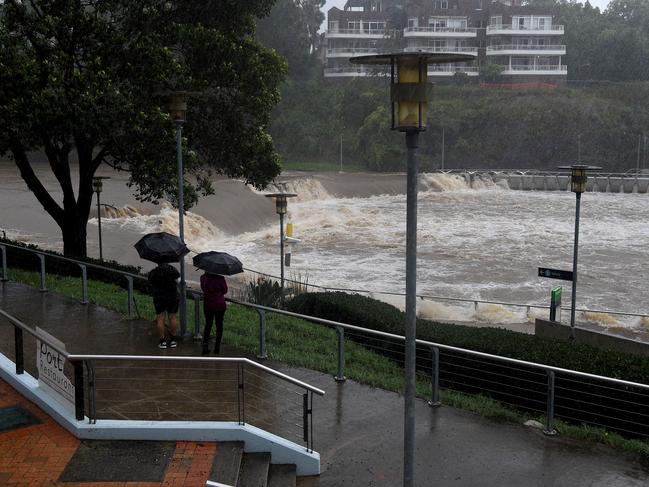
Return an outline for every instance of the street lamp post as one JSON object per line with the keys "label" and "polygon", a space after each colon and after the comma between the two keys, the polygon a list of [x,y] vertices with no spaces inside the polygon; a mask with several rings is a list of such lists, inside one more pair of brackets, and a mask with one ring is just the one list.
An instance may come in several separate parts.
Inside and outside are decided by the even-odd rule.
{"label": "street lamp post", "polygon": [[559,166],[559,169],[567,169],[571,170],[571,191],[576,194],[575,226],[574,235],[573,260],[571,299],[570,339],[573,343],[575,339],[575,320],[576,300],[577,278],[578,249],[579,233],[580,206],[581,194],[586,191],[587,174],[587,170],[597,170],[601,169],[600,167],[577,164],[569,166]]}
{"label": "street lamp post", "polygon": [[[177,173],[178,195],[179,227],[179,238],[184,244],[184,181],[182,151],[182,134],[183,124],[186,120],[187,102],[188,93],[181,91],[171,93],[169,107],[170,115],[176,126]],[[180,300],[179,304],[180,326],[180,333],[184,339],[187,335],[186,302],[186,289],[184,257],[180,258]]]}
{"label": "street lamp post", "polygon": [[287,212],[287,199],[298,195],[294,193],[274,193],[272,194],[267,194],[266,197],[273,198],[275,199],[276,207],[276,211],[280,218],[280,275],[282,298],[284,295],[284,265],[285,267],[284,258],[284,216]]}
{"label": "street lamp post", "polygon": [[97,196],[97,210],[98,228],[99,250],[99,257],[100,261],[103,261],[102,235],[101,230],[101,217],[100,210],[101,206],[100,199],[100,194],[102,191],[103,184],[102,179],[110,179],[110,177],[104,176],[93,176],[92,183],[93,189]]}
{"label": "street lamp post", "polygon": [[419,134],[426,129],[427,102],[432,96],[432,85],[427,83],[427,64],[432,63],[449,63],[475,60],[475,56],[458,54],[413,52],[401,52],[397,53],[352,57],[349,62],[357,64],[390,66],[391,104],[391,128],[406,133],[407,161],[406,274],[406,316],[405,339],[405,380],[406,384],[404,402],[404,460],[403,487],[414,487],[415,418],[416,352],[416,268],[417,204],[417,180],[418,170],[416,156]]}

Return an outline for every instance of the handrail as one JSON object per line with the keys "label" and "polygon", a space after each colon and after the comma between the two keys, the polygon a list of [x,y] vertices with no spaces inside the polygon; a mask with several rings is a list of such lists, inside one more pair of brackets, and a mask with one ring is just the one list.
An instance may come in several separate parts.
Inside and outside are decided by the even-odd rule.
{"label": "handrail", "polygon": [[[617,384],[631,386],[649,390],[649,385],[593,374],[558,367],[550,365],[526,361],[457,347],[419,339],[416,339],[416,344],[451,351],[458,352],[513,364],[521,365],[546,371],[550,371],[587,378],[600,380]],[[405,341],[405,337],[403,336],[325,319],[292,312],[241,301],[231,300],[234,303],[248,307],[275,313],[329,326],[338,327],[346,329],[401,341]]]}
{"label": "handrail", "polygon": [[[30,327],[21,321],[1,309],[0,310],[0,315],[9,321],[15,326],[28,333],[34,337],[40,340],[45,340],[45,338],[39,335],[36,330]],[[48,342],[48,346],[67,358],[70,356],[68,352]]]}
{"label": "handrail", "polygon": [[215,362],[238,363],[246,364],[275,376],[285,381],[321,396],[325,396],[325,391],[266,366],[247,358],[225,357],[211,357],[179,356],[156,356],[134,355],[104,355],[82,354],[71,354],[66,356],[70,362],[92,360],[106,360],[111,361],[120,360],[143,361],[160,361],[183,362]]}

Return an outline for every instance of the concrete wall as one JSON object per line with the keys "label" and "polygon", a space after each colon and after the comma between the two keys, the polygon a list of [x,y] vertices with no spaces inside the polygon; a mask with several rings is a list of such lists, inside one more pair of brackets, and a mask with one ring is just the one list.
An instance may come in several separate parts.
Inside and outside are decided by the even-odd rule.
{"label": "concrete wall", "polygon": [[[578,343],[584,343],[600,349],[607,350],[616,351],[649,357],[649,343],[642,342],[622,337],[607,334],[598,331],[575,327],[575,338]],[[535,335],[548,338],[554,338],[568,340],[570,335],[570,327],[561,323],[540,319],[535,319]]]}

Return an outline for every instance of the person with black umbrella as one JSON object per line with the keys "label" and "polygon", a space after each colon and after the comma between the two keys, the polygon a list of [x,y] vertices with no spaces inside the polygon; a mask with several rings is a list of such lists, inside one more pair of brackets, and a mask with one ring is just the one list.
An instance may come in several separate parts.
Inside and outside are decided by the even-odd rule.
{"label": "person with black umbrella", "polygon": [[[156,323],[159,336],[159,342],[158,346],[160,349],[173,348],[177,347],[177,315],[179,304],[179,297],[177,285],[177,280],[181,274],[173,267],[166,263],[161,263],[149,272],[148,276],[148,280],[151,287],[156,317]],[[167,342],[165,328],[165,314],[169,315],[169,324],[170,338]]]}
{"label": "person with black umbrella", "polygon": [[235,257],[223,252],[209,251],[198,254],[192,258],[195,266],[205,271],[200,280],[201,286],[204,296],[205,327],[203,333],[202,355],[209,354],[209,339],[213,324],[216,324],[216,333],[214,353],[219,355],[223,331],[223,320],[226,309],[225,295],[229,289],[223,275],[231,275],[243,272],[242,263]]}

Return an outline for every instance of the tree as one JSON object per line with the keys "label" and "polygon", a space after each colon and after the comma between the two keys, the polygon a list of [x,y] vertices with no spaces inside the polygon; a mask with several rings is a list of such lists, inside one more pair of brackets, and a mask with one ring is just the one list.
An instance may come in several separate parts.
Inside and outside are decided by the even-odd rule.
{"label": "tree", "polygon": [[[37,2],[5,0],[0,6],[0,154],[12,157],[29,189],[61,228],[65,255],[86,256],[86,228],[92,200],[92,178],[101,163],[129,172],[129,182],[139,200],[157,203],[162,198],[177,200],[174,125],[164,105],[171,90],[186,90],[200,93],[191,101],[185,130],[184,157],[187,177],[184,182],[186,209],[201,195],[211,192],[208,176],[214,171],[262,187],[280,172],[279,160],[266,129],[272,109],[279,99],[278,89],[286,70],[283,60],[253,40],[255,18],[268,14],[274,0],[208,0],[200,2],[149,0],[44,0]],[[33,150],[43,154],[63,193],[61,202],[48,192],[35,170]],[[73,171],[78,164],[78,181],[75,189]]]}

